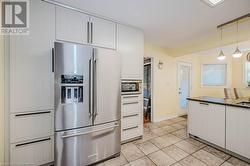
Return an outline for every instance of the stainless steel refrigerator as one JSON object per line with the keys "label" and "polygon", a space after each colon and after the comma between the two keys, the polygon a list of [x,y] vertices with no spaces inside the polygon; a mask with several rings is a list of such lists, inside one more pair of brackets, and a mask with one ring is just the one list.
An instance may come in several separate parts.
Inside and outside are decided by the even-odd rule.
{"label": "stainless steel refrigerator", "polygon": [[120,79],[120,57],[116,51],[108,49],[94,48],[90,46],[68,43],[63,43],[55,42],[55,54],[54,61],[55,67],[55,162],[57,166],[78,166],[89,165],[108,158],[119,155],[121,146],[120,129]]}

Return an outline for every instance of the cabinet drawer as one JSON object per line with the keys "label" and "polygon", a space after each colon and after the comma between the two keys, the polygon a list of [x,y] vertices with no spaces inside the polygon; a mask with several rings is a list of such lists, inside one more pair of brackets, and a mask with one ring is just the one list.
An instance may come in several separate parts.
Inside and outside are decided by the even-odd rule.
{"label": "cabinet drawer", "polygon": [[10,160],[11,164],[16,165],[41,165],[55,161],[54,160],[54,137],[52,136],[50,137],[33,140],[29,142],[24,142],[16,144],[11,144],[10,155]]}
{"label": "cabinet drawer", "polygon": [[122,97],[122,101],[123,103],[136,101],[140,102],[138,101],[142,101],[142,95],[123,95]]}
{"label": "cabinet drawer", "polygon": [[133,127],[123,128],[121,134],[122,132],[121,136],[121,139],[123,142],[134,138],[139,137],[143,135],[143,129],[142,125],[137,125]]}
{"label": "cabinet drawer", "polygon": [[131,127],[142,124],[143,120],[142,119],[142,114],[140,113],[134,113],[136,114],[128,115],[123,115],[121,120],[122,124],[122,129],[126,128]]}
{"label": "cabinet drawer", "polygon": [[132,115],[136,113],[142,113],[143,111],[143,104],[141,100],[132,100],[130,101],[122,101],[122,115]]}
{"label": "cabinet drawer", "polygon": [[29,113],[11,114],[10,117],[10,137],[11,143],[22,142],[20,141],[30,140],[42,137],[53,135],[54,130],[53,125],[54,118],[53,117],[53,111],[49,110],[47,111],[33,112]]}

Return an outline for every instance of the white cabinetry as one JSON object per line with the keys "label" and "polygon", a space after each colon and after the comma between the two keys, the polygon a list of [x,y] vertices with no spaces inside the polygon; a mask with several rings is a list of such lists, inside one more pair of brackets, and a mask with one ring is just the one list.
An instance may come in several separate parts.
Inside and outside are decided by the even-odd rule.
{"label": "white cabinetry", "polygon": [[25,112],[37,110],[50,110],[54,108],[53,99],[54,99],[53,92],[53,84],[52,61],[52,51],[53,45],[55,38],[54,29],[55,27],[54,6],[48,4],[40,1],[30,1],[30,30],[29,35],[16,35],[10,36],[10,109],[12,113],[21,112]]}
{"label": "white cabinetry", "polygon": [[10,161],[5,161],[15,165],[15,164],[22,165],[41,165],[55,161],[54,160],[54,148],[53,125],[54,92],[53,94],[54,79],[54,75],[52,71],[52,50],[55,39],[55,6],[39,0],[35,1],[30,1],[30,18],[29,35],[17,35],[10,36],[9,48],[10,64],[10,113],[8,121],[10,122],[10,145],[9,143],[10,151]]}
{"label": "white cabinetry", "polygon": [[86,44],[88,41],[88,28],[89,16],[85,14],[75,11],[61,7],[57,6],[56,9],[56,39],[59,40],[73,42],[77,43]]}
{"label": "white cabinetry", "polygon": [[91,44],[95,46],[104,47],[114,49],[116,48],[116,23],[102,19],[95,17],[90,17],[91,29]]}
{"label": "white cabinetry", "polygon": [[57,6],[56,9],[56,39],[60,41],[65,41],[83,44],[89,44],[94,46],[103,47],[113,49],[117,48],[116,47],[116,23],[103,19],[91,16],[88,15],[80,12]]}
{"label": "white cabinetry", "polygon": [[225,109],[226,107],[222,105],[213,104],[204,102],[200,102],[190,101],[189,103],[189,107],[188,118],[189,116],[188,123],[188,132],[193,135],[212,143],[218,146],[225,148]]}
{"label": "white cabinetry", "polygon": [[144,39],[143,32],[139,30],[127,26],[121,25],[117,25],[117,49],[120,54],[121,54],[122,58],[122,79],[138,79],[142,80],[143,76],[143,64],[144,44]]}
{"label": "white cabinetry", "polygon": [[122,142],[125,142],[142,136],[143,134],[143,104],[142,95],[125,95],[121,97],[123,98],[122,99],[121,124],[121,138]]}
{"label": "white cabinetry", "polygon": [[241,108],[235,107],[229,107],[228,105],[226,113],[226,149],[239,154],[240,155],[250,159],[250,132],[249,128],[250,124],[250,110],[248,109]]}
{"label": "white cabinetry", "polygon": [[42,111],[30,113],[12,114],[10,117],[10,142],[13,143],[29,140],[35,139],[37,138],[49,136],[54,134],[54,120],[53,111],[51,110],[45,110],[47,111]]}
{"label": "white cabinetry", "polygon": [[34,140],[26,142],[14,144],[11,144],[10,151],[10,159],[12,164],[15,165],[35,165],[33,166],[43,165],[54,161],[54,136],[49,136],[51,137],[47,137]]}

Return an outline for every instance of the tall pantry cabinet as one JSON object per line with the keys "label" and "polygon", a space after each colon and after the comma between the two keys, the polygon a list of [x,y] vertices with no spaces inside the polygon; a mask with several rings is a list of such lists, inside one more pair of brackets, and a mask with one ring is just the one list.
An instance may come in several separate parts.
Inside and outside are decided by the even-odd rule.
{"label": "tall pantry cabinet", "polygon": [[30,27],[29,35],[11,35],[9,41],[9,53],[10,89],[10,101],[9,124],[10,135],[9,144],[10,154],[9,158],[10,162],[15,164],[22,163],[38,165],[46,163],[53,162],[54,158],[54,116],[53,109],[54,105],[53,98],[53,82],[54,78],[52,70],[52,50],[55,39],[55,6],[49,4],[39,0],[30,1]]}

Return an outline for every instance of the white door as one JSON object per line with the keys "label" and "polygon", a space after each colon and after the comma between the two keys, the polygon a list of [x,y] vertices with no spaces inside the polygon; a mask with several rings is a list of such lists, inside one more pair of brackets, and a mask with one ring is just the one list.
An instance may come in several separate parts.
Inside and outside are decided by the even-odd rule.
{"label": "white door", "polygon": [[181,109],[187,109],[188,105],[188,103],[187,99],[190,95],[191,87],[191,68],[192,68],[191,64],[187,63],[179,63],[178,66],[178,78],[179,84],[178,82],[179,90],[179,105]]}
{"label": "white door", "polygon": [[88,28],[89,16],[85,14],[68,9],[61,7],[57,6],[56,9],[56,39],[58,40],[71,42],[85,44],[88,42],[89,35],[88,33],[89,29]]}
{"label": "white door", "polygon": [[91,24],[91,31],[92,31],[91,35],[91,39],[90,43],[96,46],[108,48],[115,49],[116,47],[116,23],[102,19],[94,17],[92,17],[90,18]]}

